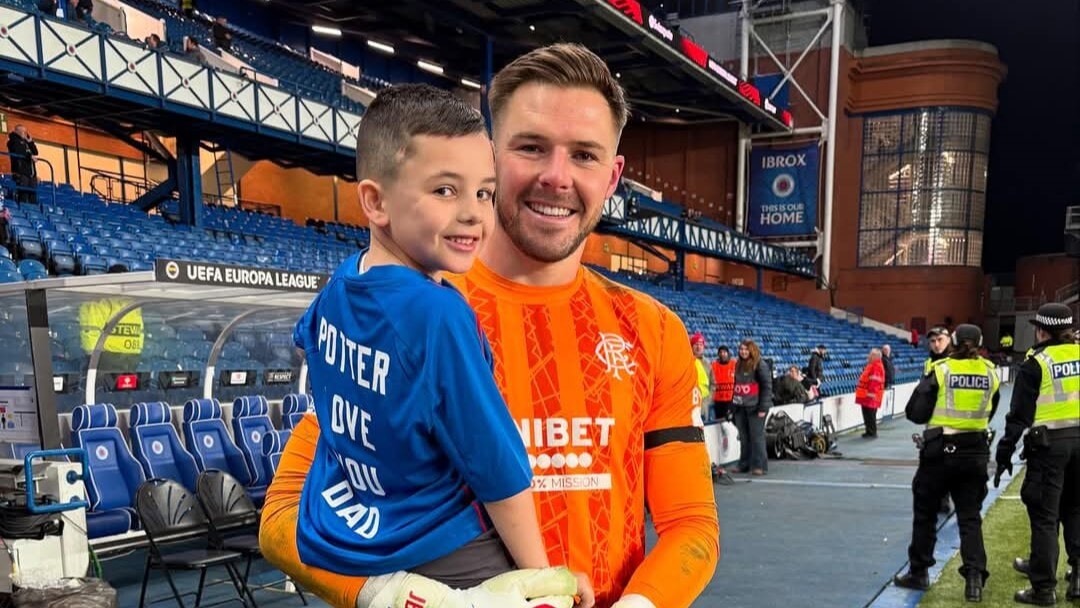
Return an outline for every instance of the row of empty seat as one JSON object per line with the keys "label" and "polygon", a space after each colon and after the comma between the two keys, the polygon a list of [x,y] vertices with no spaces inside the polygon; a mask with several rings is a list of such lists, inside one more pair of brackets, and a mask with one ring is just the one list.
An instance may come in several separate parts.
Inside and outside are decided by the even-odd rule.
{"label": "row of empty seat", "polygon": [[209,470],[222,470],[238,480],[256,504],[261,504],[293,427],[310,408],[310,398],[303,394],[290,394],[282,402],[282,429],[275,429],[271,419],[267,400],[261,396],[246,396],[237,399],[232,405],[231,432],[225,423],[221,404],[215,399],[191,400],[184,404],[180,428],[184,439],[174,426],[172,408],[164,402],[136,403],[128,412],[130,447],[121,430],[118,410],[111,404],[86,404],[75,408],[71,419],[71,445],[86,450],[88,475],[86,484],[90,506],[87,514],[88,536],[93,539],[116,535],[140,528],[134,512],[135,491],[149,478],[172,479],[194,492],[197,473]]}
{"label": "row of empty seat", "polygon": [[774,375],[784,374],[791,365],[804,369],[812,349],[819,344],[827,345],[829,354],[823,363],[825,376],[822,395],[836,395],[853,392],[871,349],[891,345],[897,383],[917,381],[927,354],[899,337],[833,317],[823,312],[753,290],[721,285],[687,282],[685,291],[676,291],[669,285],[638,275],[597,270],[611,278],[654,296],[678,314],[690,332],[701,332],[706,338],[708,359],[715,358],[718,346],[726,345],[736,357],[738,344],[744,339],[753,339],[758,345],[764,357],[772,360]]}
{"label": "row of empty seat", "polygon": [[[51,275],[97,274],[119,264],[130,270],[150,270],[158,257],[331,273],[343,259],[369,241],[368,231],[358,227],[339,227],[331,234],[321,233],[315,226],[301,226],[289,220],[239,209],[204,205],[202,209],[206,226],[202,230],[173,223],[165,218],[175,212],[175,203],[163,205],[160,214],[148,214],[131,205],[107,203],[95,195],[79,193],[67,184],[41,183],[37,190],[41,205],[5,203],[11,211],[9,243],[0,243],[9,253],[0,255],[17,261],[36,260],[44,264]],[[14,181],[8,176],[0,176],[0,188],[14,189]],[[25,279],[25,275],[8,277],[6,282]],[[18,270],[0,267],[0,272]]]}

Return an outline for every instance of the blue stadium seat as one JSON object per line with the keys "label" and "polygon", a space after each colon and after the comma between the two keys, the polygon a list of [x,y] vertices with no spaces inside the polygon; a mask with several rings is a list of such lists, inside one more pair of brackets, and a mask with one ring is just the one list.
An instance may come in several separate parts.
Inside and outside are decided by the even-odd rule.
{"label": "blue stadium seat", "polygon": [[261,448],[262,454],[265,460],[265,466],[271,480],[275,474],[280,462],[281,457],[284,451],[284,447],[291,435],[292,430],[275,430],[264,435]]}
{"label": "blue stadium seat", "polygon": [[69,253],[53,251],[50,255],[50,265],[54,273],[59,276],[75,275],[77,267],[75,258]]}
{"label": "blue stadium seat", "polygon": [[19,272],[22,274],[25,280],[33,280],[47,278],[48,272],[45,266],[39,261],[35,259],[24,259],[18,263]]}
{"label": "blue stadium seat", "polygon": [[243,455],[231,438],[222,419],[222,412],[220,404],[216,399],[193,399],[185,403],[183,427],[185,442],[194,457],[200,472],[210,469],[223,470],[248,487],[251,498],[257,504],[261,504],[265,496],[265,487],[251,487],[251,476]]}
{"label": "blue stadium seat", "polygon": [[133,506],[133,498],[137,489],[145,480],[142,469],[131,453],[117,425],[118,416],[115,407],[109,403],[77,406],[72,413],[72,445],[84,449],[87,454],[87,474],[86,485],[90,506],[87,512],[87,535],[90,539],[120,534],[139,527]]}
{"label": "blue stadium seat", "polygon": [[105,258],[91,253],[80,253],[77,258],[80,274],[87,275],[101,274],[105,273],[108,269]]}
{"label": "blue stadium seat", "polygon": [[283,398],[282,405],[282,429],[293,430],[306,413],[313,410],[313,403],[309,395],[300,393],[302,394],[288,394]]}
{"label": "blue stadium seat", "polygon": [[25,226],[13,226],[12,231],[12,238],[15,245],[18,256],[23,259],[30,259],[39,260],[44,259],[45,250],[44,246],[37,233],[33,228]]}
{"label": "blue stadium seat", "polygon": [[275,430],[268,414],[268,404],[266,398],[260,395],[238,397],[233,403],[232,418],[233,435],[251,473],[251,486],[269,486],[270,476],[266,470],[262,450],[263,436]]}
{"label": "blue stadium seat", "polygon": [[195,481],[198,472],[194,457],[184,448],[174,426],[171,422],[172,414],[170,406],[164,402],[136,403],[131,409],[129,418],[132,450],[136,458],[140,463],[147,478],[167,478],[178,482],[191,491],[195,491]]}

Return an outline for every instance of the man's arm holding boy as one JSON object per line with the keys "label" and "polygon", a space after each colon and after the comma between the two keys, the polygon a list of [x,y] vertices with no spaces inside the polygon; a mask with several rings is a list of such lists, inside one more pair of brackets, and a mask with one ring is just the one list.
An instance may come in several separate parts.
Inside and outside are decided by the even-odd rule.
{"label": "man's arm holding boy", "polygon": [[487,581],[482,588],[461,592],[452,592],[449,587],[421,576],[402,572],[368,578],[346,576],[305,565],[299,557],[296,541],[296,529],[299,512],[300,497],[305,479],[313,461],[319,434],[319,427],[315,415],[308,414],[298,423],[285,447],[278,469],[266,495],[260,528],[260,545],[264,558],[302,587],[336,608],[406,608],[414,598],[427,598],[424,608],[501,608],[532,605],[526,598],[543,598],[542,602],[562,608],[569,608],[572,601],[566,586],[574,583],[565,570],[556,568],[516,570]]}

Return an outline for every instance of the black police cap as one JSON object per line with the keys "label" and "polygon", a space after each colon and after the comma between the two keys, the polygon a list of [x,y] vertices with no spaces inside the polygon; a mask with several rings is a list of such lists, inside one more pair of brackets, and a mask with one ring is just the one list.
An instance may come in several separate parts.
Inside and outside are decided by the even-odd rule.
{"label": "black police cap", "polygon": [[1066,304],[1056,303],[1047,303],[1039,307],[1035,318],[1030,320],[1031,324],[1047,329],[1057,329],[1068,328],[1073,325],[1073,317],[1071,309]]}
{"label": "black police cap", "polygon": [[944,327],[940,326],[936,326],[929,330],[926,337],[930,338],[942,335],[949,336],[949,331]]}

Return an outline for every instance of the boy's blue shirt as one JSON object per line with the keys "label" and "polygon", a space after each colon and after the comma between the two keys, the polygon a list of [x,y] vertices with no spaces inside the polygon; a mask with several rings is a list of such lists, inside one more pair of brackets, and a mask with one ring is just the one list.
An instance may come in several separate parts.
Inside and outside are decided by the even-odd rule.
{"label": "boy's blue shirt", "polygon": [[359,274],[360,252],[343,262],[296,325],[293,340],[306,354],[315,408],[321,431],[314,462],[303,487],[297,533],[298,553],[305,564],[348,575],[369,576],[413,568],[448,554],[474,539],[490,526],[479,502],[503,500],[528,488],[532,478],[523,442],[493,379],[491,350],[471,308],[460,293],[446,282],[440,284],[414,270],[399,266],[378,266]]}

